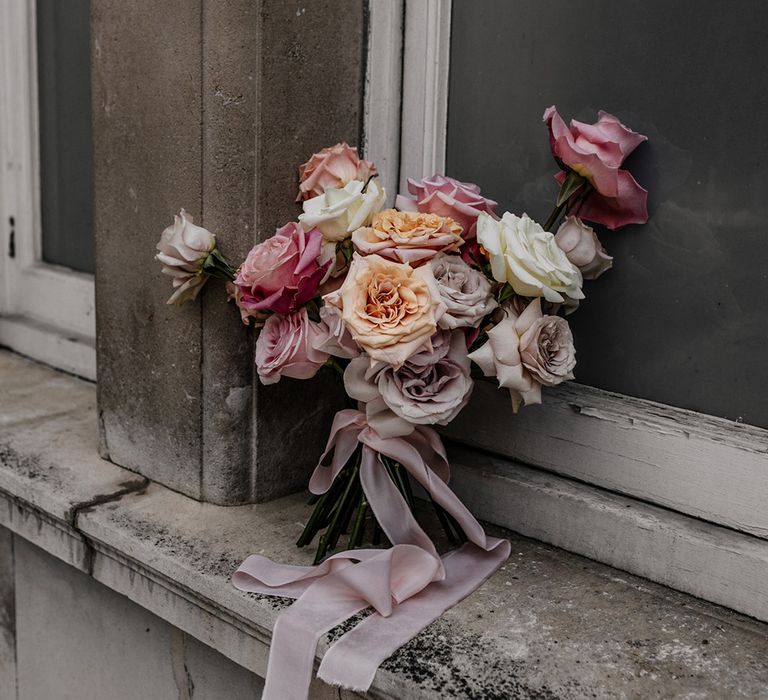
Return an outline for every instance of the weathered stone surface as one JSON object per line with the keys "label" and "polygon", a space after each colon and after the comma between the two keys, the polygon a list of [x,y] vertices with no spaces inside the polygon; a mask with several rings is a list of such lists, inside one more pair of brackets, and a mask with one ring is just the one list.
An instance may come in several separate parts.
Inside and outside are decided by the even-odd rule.
{"label": "weathered stone surface", "polygon": [[[173,31],[156,20],[156,7],[146,0],[129,4],[97,0],[93,8],[96,201],[99,394],[104,456],[197,499],[226,504],[265,500],[301,488],[317,454],[304,445],[320,444],[342,397],[330,374],[297,386],[290,380],[265,389],[254,382],[253,335],[244,328],[218,283],[209,282],[198,303],[168,310],[169,283],[152,260],[156,240],[176,208],[184,206],[218,237],[223,251],[237,264],[254,243],[273,234],[276,227],[296,218],[297,167],[314,150],[340,140],[359,141],[363,76],[364,6],[355,0],[311,3],[239,0],[222,4],[205,0],[163,6],[164,15],[173,18]],[[343,43],[327,38],[344,36]]]}
{"label": "weathered stone surface", "polygon": [[58,520],[63,525],[71,525],[77,507],[145,486],[146,480],[98,457],[95,390],[92,384],[63,374],[8,352],[0,351],[0,490],[38,510],[45,518]]}
{"label": "weathered stone surface", "polygon": [[16,680],[16,614],[14,557],[13,544],[13,534],[5,528],[0,528],[0,697],[15,698]]}
{"label": "weathered stone surface", "polygon": [[252,700],[259,697],[263,686],[261,679],[112,591],[17,538],[18,615],[18,700],[103,698],[111,700],[134,700],[138,698],[177,698],[181,700],[230,698],[234,700]]}
{"label": "weathered stone surface", "polygon": [[[202,205],[201,57],[201,0],[173,0],[159,7],[148,0],[127,3],[120,0],[95,0],[92,4],[92,69],[98,385],[104,456],[121,465],[146,474],[191,495],[200,496],[202,399],[201,394],[201,305],[189,304],[179,308],[165,306],[171,286],[153,258],[160,233],[182,206],[199,219]],[[158,11],[169,21],[158,21]]]}
{"label": "weathered stone surface", "polygon": [[[768,626],[729,611],[582,558],[512,534],[513,552],[510,562],[481,589],[446,614],[386,662],[375,677],[374,697],[528,698],[637,697],[759,697],[768,685]],[[81,516],[81,527],[88,537],[103,542],[246,623],[268,634],[279,611],[288,603],[278,599],[239,593],[228,583],[232,571],[246,554],[257,552],[287,563],[309,564],[313,552],[296,548],[293,544],[309,511],[300,497],[293,496],[263,505],[226,508],[196,503],[160,487],[152,487],[146,492],[106,504]],[[261,674],[264,657],[242,657],[236,645],[218,649]]]}

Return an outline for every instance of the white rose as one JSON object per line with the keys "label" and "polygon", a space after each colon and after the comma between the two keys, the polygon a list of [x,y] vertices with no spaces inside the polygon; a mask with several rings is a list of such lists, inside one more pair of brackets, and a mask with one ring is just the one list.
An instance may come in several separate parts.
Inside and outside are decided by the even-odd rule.
{"label": "white rose", "polygon": [[500,282],[508,282],[517,294],[528,297],[544,297],[548,302],[563,303],[566,297],[575,300],[583,299],[581,272],[558,246],[552,233],[546,231],[525,214],[520,218],[507,211],[500,220],[496,220],[486,213],[480,213],[477,224],[477,239],[489,255],[493,277]]}
{"label": "white rose", "polygon": [[439,320],[439,326],[448,330],[462,327],[477,327],[484,317],[498,306],[493,296],[491,283],[483,273],[469,266],[460,256],[441,253],[434,257],[431,262],[432,270],[437,281],[440,294],[446,306],[446,311]]}
{"label": "white rose", "polygon": [[173,278],[174,293],[168,300],[168,304],[180,304],[195,299],[203,285],[208,280],[208,274],[203,272],[203,266],[209,255],[216,247],[216,238],[207,229],[194,225],[192,217],[182,209],[178,215],[174,217],[174,223],[164,230],[157,245],[158,252],[155,257],[163,265],[162,272]]}
{"label": "white rose", "polygon": [[371,179],[364,191],[365,183],[359,180],[352,180],[342,188],[328,188],[323,194],[303,202],[303,212],[298,218],[306,230],[318,228],[327,242],[338,242],[350,237],[352,232],[358,228],[369,225],[374,214],[381,210],[386,198],[385,190],[381,187],[376,179]]}

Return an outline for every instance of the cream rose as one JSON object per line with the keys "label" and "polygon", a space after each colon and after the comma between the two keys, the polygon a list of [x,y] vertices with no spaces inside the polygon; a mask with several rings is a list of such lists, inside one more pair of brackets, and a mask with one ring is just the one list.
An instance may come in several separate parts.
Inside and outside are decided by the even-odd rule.
{"label": "cream rose", "polygon": [[370,223],[374,214],[381,210],[385,202],[386,194],[376,178],[367,183],[359,180],[351,180],[342,188],[328,188],[322,195],[306,200],[303,204],[303,213],[298,217],[306,231],[318,227],[326,241],[335,243],[350,237],[353,231]]}
{"label": "cream rose", "polygon": [[344,374],[345,387],[349,396],[366,404],[366,413],[369,425],[383,438],[411,434],[414,425],[447,425],[467,403],[473,388],[464,334],[460,332],[438,331],[431,339],[432,348],[415,354],[398,369],[381,362],[370,363],[364,356],[351,361]]}
{"label": "cream rose", "polygon": [[427,265],[414,269],[406,264],[395,263],[376,255],[362,257],[355,253],[346,278],[340,289],[323,297],[326,303],[339,309],[343,320],[355,341],[367,352],[371,359],[386,362],[398,368],[413,354],[423,348],[430,347],[430,338],[436,330],[437,322],[445,309],[431,267]]}
{"label": "cream rose", "polygon": [[516,413],[521,404],[541,404],[541,385],[552,386],[573,378],[572,372],[576,363],[572,335],[567,322],[562,317],[542,315],[541,298],[535,298],[519,316],[511,307],[507,307],[505,316],[498,324],[488,331],[488,341],[468,356],[481,368],[485,376],[496,376],[500,387],[510,389],[513,409]]}
{"label": "cream rose", "polygon": [[521,218],[507,211],[500,220],[496,220],[486,213],[481,213],[478,218],[477,229],[477,239],[489,256],[493,277],[500,282],[508,282],[517,295],[532,297],[543,297],[552,303],[563,303],[566,297],[575,300],[583,299],[584,295],[581,289],[582,276],[578,268],[571,263],[555,241],[554,236],[524,214]]}
{"label": "cream rose", "polygon": [[156,247],[158,252],[155,257],[162,265],[162,273],[172,277],[175,291],[166,303],[170,304],[181,304],[195,299],[209,276],[202,269],[209,255],[216,247],[216,237],[206,229],[193,224],[193,218],[182,209],[178,215],[174,216],[174,223],[163,231]]}
{"label": "cream rose", "polygon": [[593,228],[585,224],[578,218],[569,215],[561,225],[555,235],[555,240],[558,246],[564,251],[570,262],[580,269],[584,279],[593,280],[612,267],[613,258],[606,253]]}
{"label": "cream rose", "polygon": [[352,233],[352,241],[357,251],[363,255],[377,254],[393,261],[407,263],[414,267],[419,266],[441,252],[456,252],[463,243],[462,227],[450,218],[427,213],[409,212],[401,212],[394,209],[387,209],[374,215],[370,226],[357,229]]}
{"label": "cream rose", "polygon": [[441,297],[447,309],[439,321],[440,328],[451,329],[463,327],[477,327],[485,316],[496,308],[498,304],[494,298],[490,281],[482,272],[471,267],[459,256],[441,254],[432,259],[431,264]]}

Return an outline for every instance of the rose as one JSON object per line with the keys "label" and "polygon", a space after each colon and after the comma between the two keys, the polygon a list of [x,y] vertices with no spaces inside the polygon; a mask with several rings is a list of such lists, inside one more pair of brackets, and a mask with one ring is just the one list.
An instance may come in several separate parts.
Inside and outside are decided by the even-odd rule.
{"label": "rose", "polygon": [[234,301],[240,312],[242,322],[246,325],[256,328],[261,328],[271,313],[268,311],[262,311],[247,308],[243,300],[243,288],[238,286],[233,281],[228,281],[225,286],[228,301]]}
{"label": "rose", "polygon": [[336,357],[350,359],[361,355],[361,350],[344,324],[338,308],[322,305],[319,311],[320,318],[319,331],[312,339],[312,344],[315,349]]}
{"label": "rose", "polygon": [[238,289],[235,299],[246,323],[247,317],[268,310],[282,314],[294,312],[316,295],[318,287],[331,263],[320,265],[317,261],[321,249],[322,235],[317,229],[306,231],[296,223],[289,223],[279,229],[273,237],[255,246],[250,252],[238,272],[234,282]]}
{"label": "rose", "polygon": [[541,385],[554,386],[573,377],[572,371],[576,363],[571,330],[563,317],[541,315],[541,299],[536,297],[519,316],[512,308],[507,307],[505,316],[498,324],[488,331],[488,342],[467,356],[480,367],[485,376],[496,376],[500,386],[510,390],[513,408],[516,413],[522,401],[527,405],[541,403]]}
{"label": "rose", "polygon": [[613,258],[607,255],[594,230],[575,217],[569,215],[561,225],[555,235],[555,240],[558,245],[566,254],[570,262],[577,266],[580,270],[584,279],[591,280],[597,279],[601,274],[612,267]]}
{"label": "rose", "polygon": [[336,243],[349,237],[354,230],[369,224],[374,214],[382,208],[386,197],[385,190],[381,187],[376,179],[367,182],[367,186],[361,180],[352,180],[342,188],[329,188],[323,194],[303,202],[303,213],[298,217],[305,229],[318,228],[326,241]]}
{"label": "rose", "polygon": [[312,155],[308,161],[299,167],[299,193],[296,201],[305,200],[323,194],[328,188],[342,188],[352,180],[360,180],[364,182],[370,177],[377,174],[376,168],[372,163],[359,158],[357,150],[344,143],[339,143],[334,146],[326,148]]}
{"label": "rose", "polygon": [[166,303],[170,304],[181,304],[195,299],[209,276],[202,269],[209,255],[216,247],[216,237],[206,229],[193,224],[193,218],[182,209],[178,215],[174,216],[174,223],[163,231],[156,247],[158,252],[155,257],[162,265],[162,273],[172,277],[175,290]]}
{"label": "rose", "polygon": [[425,347],[430,347],[429,340],[437,328],[437,322],[445,309],[431,268],[428,264],[415,269],[406,264],[395,263],[376,255],[362,257],[355,253],[346,278],[340,289],[323,297],[326,303],[339,309],[343,319],[353,338],[373,360],[380,360],[399,368],[412,354]]}
{"label": "rose", "polygon": [[363,357],[352,360],[344,374],[345,387],[350,398],[365,402],[368,423],[382,438],[411,434],[414,425],[447,425],[468,402],[473,386],[463,333],[459,332],[438,331],[431,339],[432,349],[415,354],[398,370],[382,362],[370,363]]}
{"label": "rose", "polygon": [[421,265],[440,252],[450,252],[458,250],[463,243],[461,227],[451,219],[432,214],[401,212],[394,209],[387,209],[376,214],[373,218],[370,226],[357,229],[352,233],[352,241],[357,251],[362,255],[377,254],[392,261],[407,263],[414,267]]}
{"label": "rose", "polygon": [[481,196],[479,186],[472,183],[463,183],[453,178],[437,174],[419,181],[408,178],[408,190],[413,199],[400,194],[396,199],[396,208],[405,211],[417,211],[435,214],[451,218],[462,226],[465,238],[469,239],[474,238],[476,220],[481,211],[494,215],[497,202]]}
{"label": "rose", "polygon": [[[551,150],[558,161],[586,179],[594,190],[581,205],[579,213],[583,219],[603,224],[612,229],[631,223],[645,223],[647,219],[647,191],[638,184],[629,172],[620,168],[626,158],[646,137],[627,128],[614,116],[602,111],[598,113],[599,121],[591,125],[572,120],[569,129],[552,105],[545,111],[543,117],[549,128]],[[564,171],[556,176],[561,185],[567,175]]]}
{"label": "rose", "polygon": [[440,254],[431,260],[431,265],[441,297],[447,309],[439,321],[440,328],[451,329],[463,327],[476,327],[488,313],[497,307],[497,303],[493,296],[491,284],[483,273],[471,267],[459,257],[460,256]]}
{"label": "rose", "polygon": [[557,245],[554,236],[524,214],[520,218],[507,211],[499,222],[483,212],[478,219],[477,238],[489,256],[493,277],[499,282],[508,282],[514,291],[521,296],[536,297],[543,296],[547,301],[561,303],[565,301],[564,295],[575,300],[585,298],[581,290],[582,278],[580,271],[568,259],[566,255]]}
{"label": "rose", "polygon": [[313,377],[328,358],[328,354],[315,348],[313,343],[321,332],[319,326],[308,318],[306,309],[302,308],[298,311],[287,315],[275,314],[268,318],[259,334],[256,344],[255,360],[259,377],[263,384],[272,384],[278,382],[282,376],[298,379],[307,379]]}

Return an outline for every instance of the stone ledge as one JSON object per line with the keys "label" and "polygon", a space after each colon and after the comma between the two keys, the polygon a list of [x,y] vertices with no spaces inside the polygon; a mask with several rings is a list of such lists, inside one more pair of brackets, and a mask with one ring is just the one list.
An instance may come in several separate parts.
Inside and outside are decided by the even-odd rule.
{"label": "stone ledge", "polygon": [[[0,352],[0,442],[13,445],[15,459],[0,458],[0,523],[53,554],[91,573],[93,577],[256,673],[264,675],[271,627],[287,601],[237,592],[228,582],[233,569],[247,554],[259,552],[289,563],[308,563],[312,553],[292,545],[309,511],[299,495],[256,506],[225,507],[201,504],[96,458],[94,387]],[[391,698],[483,697],[560,698],[623,696],[759,697],[768,685],[768,626],[719,607],[520,536],[512,535],[513,555],[505,567],[473,595],[454,608],[383,664],[369,696]],[[46,382],[58,382],[63,404],[43,399]],[[316,682],[312,697],[352,697]],[[38,478],[22,465],[25,459],[37,459],[48,478]],[[79,555],[65,556],[68,541]],[[49,429],[55,447],[47,448]]]}

